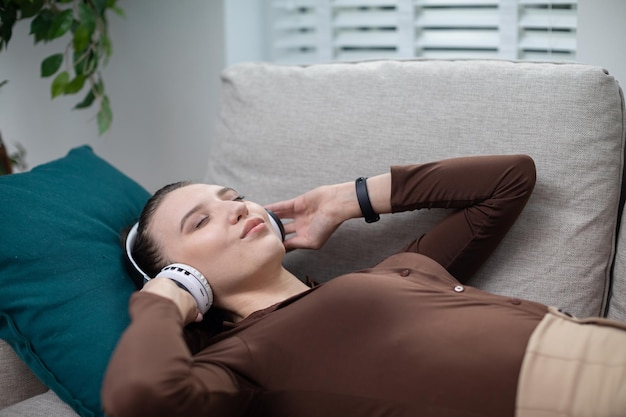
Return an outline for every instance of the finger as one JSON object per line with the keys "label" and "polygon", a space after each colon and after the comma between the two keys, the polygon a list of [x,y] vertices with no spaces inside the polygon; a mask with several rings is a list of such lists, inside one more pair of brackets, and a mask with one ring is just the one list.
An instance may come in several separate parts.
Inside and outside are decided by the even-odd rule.
{"label": "finger", "polygon": [[294,222],[286,222],[282,224],[285,230],[285,234],[290,234],[295,233],[297,232],[297,228]]}
{"label": "finger", "polygon": [[294,199],[289,199],[291,200],[286,200],[273,203],[266,205],[265,208],[270,210],[277,214],[280,218],[289,216],[293,214],[294,203]]}

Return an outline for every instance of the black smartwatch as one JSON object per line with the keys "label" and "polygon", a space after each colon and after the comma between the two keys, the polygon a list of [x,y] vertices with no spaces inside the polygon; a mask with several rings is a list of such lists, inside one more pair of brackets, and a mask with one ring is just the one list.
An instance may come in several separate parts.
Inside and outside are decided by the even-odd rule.
{"label": "black smartwatch", "polygon": [[362,213],[364,218],[367,223],[377,222],[380,218],[379,214],[376,213],[373,208],[370,201],[366,183],[367,177],[358,177],[355,182],[357,199]]}

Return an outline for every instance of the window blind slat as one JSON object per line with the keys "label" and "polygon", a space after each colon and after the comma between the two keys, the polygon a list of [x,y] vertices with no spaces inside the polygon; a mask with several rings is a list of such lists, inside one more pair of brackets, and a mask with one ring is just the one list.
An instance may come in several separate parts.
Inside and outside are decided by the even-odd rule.
{"label": "window blind slat", "polygon": [[335,16],[333,22],[333,27],[396,27],[398,18],[396,11],[394,10],[389,11],[383,10],[376,10],[365,13],[350,9],[341,9],[335,11]]}
{"label": "window blind slat", "polygon": [[436,50],[425,50],[419,55],[423,58],[432,59],[499,59],[499,54],[497,50],[490,49],[484,50],[475,50],[463,49],[459,50],[451,49],[449,50],[440,49]]}
{"label": "window blind slat", "polygon": [[436,8],[434,9],[425,9],[419,12],[416,21],[417,27],[427,27],[431,28],[436,27],[456,27],[460,28],[475,27],[489,27],[498,28],[499,14],[497,9],[472,9],[462,10],[450,8]]}
{"label": "window blind slat", "polygon": [[416,0],[415,3],[418,6],[457,6],[497,6],[500,0]]}
{"label": "window blind slat", "polygon": [[313,7],[317,4],[317,0],[274,0],[270,2],[272,7],[276,8],[289,9],[294,9],[302,7]]}
{"label": "window blind slat", "polygon": [[523,6],[526,5],[564,5],[566,6],[573,5],[577,4],[577,0],[518,0],[519,5]]}
{"label": "window blind slat", "polygon": [[335,0],[331,3],[336,7],[395,7],[397,3],[397,0]]}
{"label": "window blind slat", "polygon": [[576,39],[571,37],[566,33],[539,31],[527,31],[520,40],[520,48],[524,50],[557,50],[573,52],[576,48]]}
{"label": "window blind slat", "polygon": [[520,26],[523,28],[546,28],[569,29],[575,29],[577,20],[576,14],[576,10],[544,9],[526,9],[520,19]]}
{"label": "window blind slat", "polygon": [[448,49],[452,48],[465,49],[481,49],[488,48],[497,49],[499,42],[499,38],[497,32],[480,30],[460,30],[450,31],[424,30],[416,42],[416,46],[420,48],[441,48]]}
{"label": "window blind slat", "polygon": [[359,47],[363,48],[367,47],[378,48],[385,47],[383,48],[395,49],[397,42],[397,35],[395,31],[370,31],[366,32],[360,31],[353,31],[345,30],[338,33],[334,41],[335,46],[344,47]]}

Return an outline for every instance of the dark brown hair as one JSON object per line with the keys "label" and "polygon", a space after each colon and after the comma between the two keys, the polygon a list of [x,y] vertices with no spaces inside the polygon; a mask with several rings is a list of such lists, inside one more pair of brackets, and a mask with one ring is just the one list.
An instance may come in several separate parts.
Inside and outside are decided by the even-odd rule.
{"label": "dark brown hair", "polygon": [[[148,233],[148,230],[155,212],[165,197],[171,192],[175,190],[186,186],[193,183],[189,181],[181,181],[175,183],[169,184],[158,190],[148,201],[140,214],[137,235],[131,252],[132,256],[136,263],[149,277],[153,277],[164,267],[171,263],[162,253],[162,249],[155,238]],[[143,285],[143,277],[131,267],[134,273],[132,275],[135,285],[139,290]],[[127,237],[127,231],[122,241],[125,242]],[[128,264],[132,267],[129,260]]]}

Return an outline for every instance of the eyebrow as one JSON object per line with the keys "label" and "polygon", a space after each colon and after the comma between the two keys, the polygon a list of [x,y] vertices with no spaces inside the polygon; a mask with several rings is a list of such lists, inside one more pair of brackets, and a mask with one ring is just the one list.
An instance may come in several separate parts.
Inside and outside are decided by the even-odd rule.
{"label": "eyebrow", "polygon": [[[185,224],[189,217],[190,217],[197,212],[202,209],[204,203],[200,203],[196,205],[183,216],[180,223],[180,232],[182,233]],[[216,192],[218,198],[223,198],[224,195],[232,191],[236,192],[233,188],[229,187],[224,187]]]}

